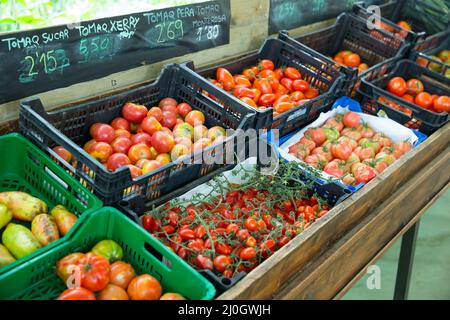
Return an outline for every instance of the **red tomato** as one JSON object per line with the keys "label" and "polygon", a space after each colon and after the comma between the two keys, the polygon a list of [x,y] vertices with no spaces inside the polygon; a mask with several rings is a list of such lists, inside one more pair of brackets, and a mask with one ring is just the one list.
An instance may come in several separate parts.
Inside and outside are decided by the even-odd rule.
{"label": "red tomato", "polygon": [[292,80],[296,80],[301,79],[301,73],[296,69],[292,67],[287,67],[284,71],[284,75],[290,79]]}
{"label": "red tomato", "polygon": [[198,238],[202,239],[206,234],[206,229],[204,225],[200,225],[193,229],[195,237]]}
{"label": "red tomato", "polygon": [[158,153],[170,153],[175,145],[174,137],[169,134],[162,131],[159,131],[154,134],[153,135],[151,139],[152,145]]}
{"label": "red tomato", "polygon": [[107,161],[107,166],[108,170],[113,171],[115,171],[120,168],[131,164],[130,160],[125,154],[121,153],[115,153],[110,156]]}
{"label": "red tomato", "polygon": [[93,139],[99,142],[111,143],[115,138],[115,129],[109,125],[100,123],[95,123],[97,124],[92,125],[90,129],[90,133]]}
{"label": "red tomato", "polygon": [[121,117],[116,117],[116,118],[112,120],[111,125],[115,130],[121,129],[129,131],[131,131],[131,127],[129,122],[125,119]]}
{"label": "red tomato", "polygon": [[433,101],[432,97],[429,93],[425,92],[420,92],[415,98],[415,104],[419,105],[421,107],[426,109],[430,109],[433,105]]}
{"label": "red tomato", "polygon": [[127,292],[131,300],[157,300],[161,297],[162,293],[162,288],[160,283],[152,276],[147,274],[143,274],[134,278],[130,283],[128,287]]}
{"label": "red tomato", "polygon": [[188,113],[192,111],[192,107],[187,103],[183,102],[183,103],[178,104],[177,109],[179,115],[184,118]]}
{"label": "red tomato", "polygon": [[96,298],[94,294],[90,291],[84,288],[72,288],[64,291],[58,298],[58,300],[96,300]]}
{"label": "red tomato", "polygon": [[255,88],[259,90],[262,93],[260,94],[265,94],[272,93],[273,91],[272,87],[268,80],[266,79],[256,79],[253,84]]}
{"label": "red tomato", "polygon": [[273,73],[276,78],[277,78],[280,82],[282,78],[283,78],[284,74],[284,72],[282,68],[278,68],[274,70],[274,73]]}
{"label": "red tomato", "polygon": [[224,255],[220,255],[215,258],[214,259],[213,263],[216,270],[222,273],[233,263],[232,258],[229,256]]}
{"label": "red tomato", "polygon": [[141,144],[141,143],[145,144],[150,147],[151,145],[151,135],[150,135],[146,133],[137,133],[131,137],[131,141],[132,145]]}
{"label": "red tomato", "polygon": [[167,106],[177,106],[178,103],[177,102],[175,99],[168,97],[161,100],[158,105],[159,107],[160,108],[164,110],[163,108],[165,108]]}
{"label": "red tomato", "polygon": [[263,70],[267,69],[270,70],[274,70],[275,67],[273,62],[271,60],[267,59],[264,59],[259,62],[258,67],[259,70]]}
{"label": "red tomato", "polygon": [[133,278],[136,276],[134,268],[129,264],[122,261],[115,261],[110,267],[110,283],[111,283],[124,289],[126,289]]}
{"label": "red tomato", "polygon": [[300,79],[298,80],[293,81],[292,86],[293,90],[298,91],[300,91],[304,93],[308,91],[309,89],[309,83],[304,80]]}
{"label": "red tomato", "polygon": [[144,215],[142,219],[142,222],[144,229],[152,233],[154,233],[158,231],[161,223],[150,215]]}
{"label": "red tomato", "polygon": [[235,75],[234,77],[235,87],[241,86],[242,87],[250,88],[252,85],[250,81],[246,76],[242,75]]}
{"label": "red tomato", "polygon": [[406,94],[401,97],[401,98],[413,104],[415,103],[414,98],[413,96],[409,94]]}
{"label": "red tomato", "polygon": [[238,238],[242,241],[246,239],[250,236],[250,234],[247,229],[242,229],[237,232],[237,234]]}
{"label": "red tomato", "polygon": [[309,99],[313,99],[319,96],[319,90],[315,88],[311,88],[309,89],[304,93],[306,98]]}
{"label": "red tomato", "polygon": [[198,255],[196,258],[196,263],[197,267],[201,269],[205,269],[212,270],[213,268],[213,263],[210,258],[206,257],[203,255]]}
{"label": "red tomato", "polygon": [[345,113],[343,117],[343,122],[344,126],[346,126],[352,128],[356,127],[360,125],[361,118],[360,117],[357,113],[353,112],[350,111],[350,112]]}
{"label": "red tomato", "polygon": [[161,125],[167,128],[172,129],[174,128],[177,123],[177,118],[176,114],[170,111],[163,111],[163,120],[161,121]]}
{"label": "red tomato", "polygon": [[292,90],[293,80],[289,78],[285,77],[280,80],[280,84],[282,85],[289,90]]}
{"label": "red tomato", "polygon": [[400,77],[395,77],[390,80],[389,81],[387,87],[387,91],[391,92],[391,93],[400,97],[401,97],[406,93],[407,87],[406,83],[404,79]]}
{"label": "red tomato", "polygon": [[200,251],[204,250],[204,241],[201,239],[197,238],[193,240],[190,240],[187,246],[189,248],[197,252],[202,252]]}
{"label": "red tomato", "polygon": [[346,163],[343,161],[337,159],[330,162],[325,166],[324,171],[325,172],[336,177],[340,178],[345,175],[346,167]]}
{"label": "red tomato", "polygon": [[258,224],[256,220],[252,218],[249,218],[245,220],[244,224],[245,228],[249,230],[250,231],[256,231],[258,228]]}
{"label": "red tomato", "polygon": [[102,290],[106,287],[110,280],[110,266],[108,260],[103,257],[90,252],[85,255],[79,260],[77,264],[80,269],[81,273],[81,285],[85,288],[94,292]]}
{"label": "red tomato", "polygon": [[147,116],[148,111],[146,107],[145,106],[132,103],[126,103],[123,108],[122,110],[122,114],[125,119],[131,122],[136,123],[141,123],[143,119]]}
{"label": "red tomato", "polygon": [[354,170],[354,175],[358,183],[367,183],[376,177],[377,173],[375,169],[367,165],[363,164],[360,163],[358,167]]}
{"label": "red tomato", "polygon": [[242,260],[249,260],[255,257],[256,256],[256,252],[254,248],[250,247],[242,250],[239,255]]}
{"label": "red tomato", "polygon": [[152,157],[152,153],[149,147],[145,144],[139,144],[134,145],[129,149],[128,154],[128,158],[130,159],[131,163],[135,164],[138,160],[145,159],[151,159]]}
{"label": "red tomato", "polygon": [[202,125],[204,124],[206,120],[204,115],[201,111],[195,110],[193,110],[187,114],[185,118],[185,122],[189,123],[192,127],[196,127],[198,125]]}
{"label": "red tomato", "polygon": [[258,68],[256,67],[252,67],[254,68],[249,68],[244,70],[243,73],[243,75],[251,81],[253,81],[255,80],[258,73]]}
{"label": "red tomato", "polygon": [[268,93],[266,94],[262,94],[258,101],[258,104],[262,106],[272,106],[276,99],[276,95],[272,93]]}
{"label": "red tomato", "polygon": [[185,229],[179,230],[178,233],[183,240],[190,240],[195,239],[195,234],[193,230],[187,228]]}
{"label": "red tomato", "polygon": [[158,107],[153,107],[148,111],[147,115],[148,117],[152,116],[153,117],[160,122],[163,120],[163,111]]}
{"label": "red tomato", "polygon": [[89,148],[89,154],[94,158],[100,162],[105,163],[112,154],[113,152],[113,148],[108,143],[102,142],[94,142]]}
{"label": "red tomato", "polygon": [[112,141],[111,145],[115,153],[121,153],[126,154],[129,152],[128,151],[133,144],[131,140],[125,137],[117,137]]}
{"label": "red tomato", "polygon": [[361,63],[361,60],[359,55],[355,53],[354,53],[347,55],[344,59],[344,64],[349,67],[354,67],[354,68],[358,67]]}
{"label": "red tomato", "polygon": [[445,112],[450,113],[450,97],[448,96],[439,96],[434,102],[434,109],[438,112]]}
{"label": "red tomato", "polygon": [[152,135],[156,132],[162,129],[162,125],[161,124],[155,117],[151,116],[146,116],[142,121],[141,126],[144,131],[149,134]]}
{"label": "red tomato", "polygon": [[424,91],[424,86],[422,82],[420,80],[416,79],[411,79],[407,81],[406,86],[406,93],[410,95],[415,96],[420,93]]}
{"label": "red tomato", "polygon": [[224,89],[227,91],[233,89],[235,84],[234,79],[232,75],[227,69],[223,68],[218,68],[216,71],[216,79],[222,84]]}

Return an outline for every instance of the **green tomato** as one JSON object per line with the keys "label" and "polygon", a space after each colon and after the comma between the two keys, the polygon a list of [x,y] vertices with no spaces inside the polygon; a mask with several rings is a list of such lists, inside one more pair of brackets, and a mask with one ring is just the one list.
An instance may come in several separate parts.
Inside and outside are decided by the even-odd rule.
{"label": "green tomato", "polygon": [[91,251],[96,254],[102,256],[107,259],[108,259],[110,263],[115,263],[113,262],[119,261],[123,259],[123,251],[122,249],[115,241],[111,240],[103,240],[99,242],[92,248],[92,250]]}
{"label": "green tomato", "polygon": [[331,142],[336,140],[338,139],[340,135],[339,131],[335,128],[323,128],[325,134],[327,138],[327,140]]}

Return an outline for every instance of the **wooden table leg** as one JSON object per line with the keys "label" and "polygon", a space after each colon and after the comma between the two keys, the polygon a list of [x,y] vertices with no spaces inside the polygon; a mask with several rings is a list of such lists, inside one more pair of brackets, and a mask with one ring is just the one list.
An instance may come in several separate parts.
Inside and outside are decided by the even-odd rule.
{"label": "wooden table leg", "polygon": [[409,287],[413,264],[416,244],[416,240],[419,228],[420,220],[418,220],[403,236],[401,246],[398,265],[396,281],[394,295],[394,300],[406,300],[408,295]]}

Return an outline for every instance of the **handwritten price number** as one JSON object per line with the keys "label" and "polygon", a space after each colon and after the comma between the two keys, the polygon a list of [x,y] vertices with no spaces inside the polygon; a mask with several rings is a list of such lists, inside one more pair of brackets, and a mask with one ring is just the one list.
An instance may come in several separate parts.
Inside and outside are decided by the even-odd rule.
{"label": "handwritten price number", "polygon": [[100,36],[96,37],[82,39],[80,41],[80,53],[84,56],[84,60],[83,60],[78,63],[86,63],[92,60],[96,59],[101,60],[108,56],[111,56],[112,42],[108,36]]}
{"label": "handwritten price number", "polygon": [[157,43],[162,43],[173,40],[178,39],[182,39],[184,35],[183,23],[182,20],[176,20],[174,21],[158,24],[154,27],[159,30],[159,35],[157,41]]}
{"label": "handwritten price number", "polygon": [[22,66],[21,70],[22,72],[19,77],[19,79],[22,83],[26,83],[34,80],[35,77],[39,75],[39,73],[43,71],[46,74],[51,74],[58,70],[62,70],[70,65],[69,60],[66,58],[64,50],[51,50],[46,52],[36,52],[32,54],[27,55],[21,62]]}
{"label": "handwritten price number", "polygon": [[205,35],[208,40],[213,40],[218,38],[220,32],[219,25],[214,25],[212,26],[208,26],[202,27],[197,30],[197,41],[201,41],[204,35]]}

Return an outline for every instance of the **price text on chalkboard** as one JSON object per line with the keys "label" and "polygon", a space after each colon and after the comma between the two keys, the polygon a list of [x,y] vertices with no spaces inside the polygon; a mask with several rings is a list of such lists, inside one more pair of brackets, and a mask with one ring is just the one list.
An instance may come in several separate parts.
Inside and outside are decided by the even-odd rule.
{"label": "price text on chalkboard", "polygon": [[0,37],[0,103],[22,98],[35,94],[106,76],[113,73],[183,55],[190,53],[228,44],[230,31],[230,0],[218,0],[194,4],[86,22],[75,24],[22,32],[5,34]]}
{"label": "price text on chalkboard", "polygon": [[[354,4],[358,2],[363,2],[360,0],[313,0],[309,1],[293,0],[270,0],[269,25],[269,33],[272,34],[276,33],[281,30],[287,30],[296,28],[317,22],[322,21],[336,17],[342,12],[351,10]],[[365,0],[364,3],[369,5],[380,2],[375,0]]]}

